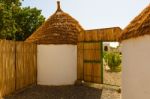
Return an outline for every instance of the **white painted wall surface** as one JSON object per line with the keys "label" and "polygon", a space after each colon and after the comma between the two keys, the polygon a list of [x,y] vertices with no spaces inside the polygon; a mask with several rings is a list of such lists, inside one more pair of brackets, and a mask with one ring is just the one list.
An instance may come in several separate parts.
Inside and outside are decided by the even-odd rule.
{"label": "white painted wall surface", "polygon": [[146,36],[136,38],[123,41],[122,43],[122,47],[123,61],[122,63],[123,67],[123,72],[122,77],[123,75],[122,88],[122,99],[150,99],[150,36],[146,35]]}
{"label": "white painted wall surface", "polygon": [[74,84],[74,83],[77,78],[77,46],[75,45],[38,45],[38,49],[37,58],[38,61],[37,66],[37,76],[38,84],[43,85],[63,85]]}

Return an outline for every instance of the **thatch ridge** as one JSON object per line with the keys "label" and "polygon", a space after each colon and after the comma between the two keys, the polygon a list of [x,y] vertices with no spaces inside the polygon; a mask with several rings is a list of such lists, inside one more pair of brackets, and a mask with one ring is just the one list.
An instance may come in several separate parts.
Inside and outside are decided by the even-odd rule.
{"label": "thatch ridge", "polygon": [[140,14],[133,19],[127,27],[123,30],[122,34],[119,39],[120,41],[128,39],[137,37],[142,36],[147,34],[150,35],[150,3]]}
{"label": "thatch ridge", "polygon": [[30,37],[26,39],[26,42],[30,42],[40,44],[76,44],[77,42],[77,37],[80,32],[84,30],[80,25],[79,22],[72,17],[68,14],[63,11],[60,7],[59,1],[58,3],[58,7],[55,13],[47,19],[47,21],[42,24]]}

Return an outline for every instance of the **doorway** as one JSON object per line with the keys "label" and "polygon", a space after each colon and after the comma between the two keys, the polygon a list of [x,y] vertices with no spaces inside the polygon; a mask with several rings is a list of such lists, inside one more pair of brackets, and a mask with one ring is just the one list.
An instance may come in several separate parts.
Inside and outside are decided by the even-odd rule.
{"label": "doorway", "polygon": [[117,42],[103,42],[103,51],[102,49],[103,57],[103,84],[108,85],[121,87],[121,73],[122,75],[121,70],[121,57],[122,57],[121,53],[120,44]]}

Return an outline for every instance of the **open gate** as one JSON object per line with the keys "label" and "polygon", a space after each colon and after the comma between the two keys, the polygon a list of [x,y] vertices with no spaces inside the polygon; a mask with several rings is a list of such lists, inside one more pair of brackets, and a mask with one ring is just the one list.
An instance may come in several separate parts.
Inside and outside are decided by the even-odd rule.
{"label": "open gate", "polygon": [[83,81],[96,83],[103,84],[103,65],[102,48],[102,42],[105,41],[117,41],[119,36],[121,35],[122,31],[119,27],[111,27],[113,28],[96,29],[92,30],[88,30],[81,32],[78,36],[78,45],[77,43],[78,49],[78,54],[77,58],[78,62],[77,67],[77,79],[79,80],[83,80]]}
{"label": "open gate", "polygon": [[102,71],[101,73],[102,69],[101,70],[102,66],[101,53],[102,43],[100,42],[81,42],[79,43],[78,44],[78,71],[77,69],[78,73],[78,80],[82,80],[86,82],[99,83],[99,84],[102,83]]}
{"label": "open gate", "polygon": [[77,46],[78,52],[78,57],[77,74],[77,79],[81,81],[82,80],[86,82],[99,83],[99,84],[103,83],[103,78],[102,80],[103,75],[102,71],[103,73],[102,67],[103,69],[102,62],[102,45],[101,41],[100,41],[96,39],[97,37],[97,30],[96,32],[94,31],[91,36],[91,32],[86,32],[80,33],[80,35],[78,37],[78,42]]}

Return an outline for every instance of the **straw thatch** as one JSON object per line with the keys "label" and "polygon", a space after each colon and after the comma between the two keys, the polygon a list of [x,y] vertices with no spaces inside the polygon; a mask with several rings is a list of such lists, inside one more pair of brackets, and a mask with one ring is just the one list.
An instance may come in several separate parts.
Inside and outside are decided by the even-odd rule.
{"label": "straw thatch", "polygon": [[136,16],[132,22],[131,20],[131,22],[124,30],[120,38],[119,38],[121,41],[126,39],[133,38],[145,35],[147,34],[150,35],[150,3],[137,17]]}
{"label": "straw thatch", "polygon": [[118,39],[120,36],[122,32],[122,29],[119,27],[113,27],[109,28],[97,29],[87,30],[79,34],[81,35],[78,36],[78,40],[79,42],[82,41],[118,41]]}
{"label": "straw thatch", "polygon": [[62,11],[61,7],[60,9],[60,4],[61,3],[57,2],[58,6],[57,10],[43,25],[38,29],[28,38],[27,38],[26,42],[30,42],[40,44],[76,44],[77,42],[77,36],[82,30],[83,32],[83,29],[75,19],[73,18],[68,14]]}

